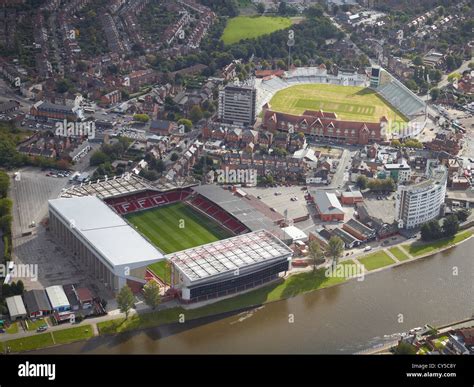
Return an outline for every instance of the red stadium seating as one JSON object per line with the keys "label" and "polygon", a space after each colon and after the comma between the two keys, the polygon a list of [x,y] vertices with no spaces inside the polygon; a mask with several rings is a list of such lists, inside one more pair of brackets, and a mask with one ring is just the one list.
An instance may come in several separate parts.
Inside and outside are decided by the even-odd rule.
{"label": "red stadium seating", "polygon": [[[155,191],[147,191],[133,194],[122,197],[116,198],[105,199],[105,202],[114,209],[118,214],[123,215],[142,210],[149,209],[176,202],[188,200],[194,192],[188,188],[181,190],[177,190],[164,193],[160,193]],[[188,202],[193,207],[206,214],[215,220],[233,233],[237,235],[241,233],[248,232],[248,229],[241,223],[224,210],[201,195],[193,196]]]}
{"label": "red stadium seating", "polygon": [[154,191],[148,191],[132,194],[124,197],[107,199],[104,201],[115,209],[120,214],[128,214],[140,210],[149,209],[176,202],[186,199],[193,192],[189,189],[182,190],[167,192],[162,194]]}
{"label": "red stadium seating", "polygon": [[190,200],[190,204],[202,212],[206,214],[215,220],[236,235],[244,232],[248,232],[248,229],[241,223],[219,207],[202,196],[198,195]]}

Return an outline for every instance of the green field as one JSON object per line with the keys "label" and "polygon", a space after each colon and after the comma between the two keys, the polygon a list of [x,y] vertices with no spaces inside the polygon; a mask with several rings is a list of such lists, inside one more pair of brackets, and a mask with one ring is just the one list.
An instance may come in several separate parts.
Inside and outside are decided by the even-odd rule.
{"label": "green field", "polygon": [[401,262],[410,259],[408,255],[398,247],[394,247],[389,249],[390,253],[394,256]]}
{"label": "green field", "polygon": [[[343,277],[330,277],[326,276],[326,269],[319,269],[314,272],[311,271],[293,275],[284,281],[270,284],[243,294],[194,309],[184,309],[180,307],[150,313],[136,314],[130,316],[127,321],[122,318],[97,323],[100,334],[112,334],[137,329],[142,329],[175,322],[178,321],[180,314],[185,313],[187,320],[233,311],[284,299],[308,292],[329,287],[343,283],[348,280]],[[350,260],[339,263],[341,265],[355,265],[355,261]]]}
{"label": "green field", "polygon": [[373,91],[362,87],[321,84],[302,84],[283,89],[276,93],[270,102],[271,109],[277,111],[294,114],[301,114],[307,110],[320,110],[336,113],[341,120],[349,120],[371,122],[379,122],[381,117],[384,116],[391,122],[407,122],[407,119],[393,108]]}
{"label": "green field", "polygon": [[170,285],[171,279],[171,269],[169,265],[168,266],[168,261],[164,260],[153,264],[148,267],[148,268],[165,283]]}
{"label": "green field", "polygon": [[183,202],[173,204],[133,214],[126,216],[126,219],[133,225],[157,247],[166,254],[194,247],[230,237],[232,234],[214,221],[195,210]]}
{"label": "green field", "polygon": [[28,320],[27,321],[27,330],[29,331],[33,331],[37,330],[40,326],[47,325],[46,321],[42,318],[34,321]]}
{"label": "green field", "polygon": [[359,259],[359,262],[365,266],[366,270],[370,271],[378,269],[396,263],[388,254],[383,251],[378,251]]}
{"label": "green field", "polygon": [[50,346],[54,344],[52,336],[50,332],[42,334],[35,335],[17,339],[7,341],[4,345],[5,347],[9,347],[12,352],[20,352],[33,350]]}
{"label": "green field", "polygon": [[74,342],[88,339],[93,337],[93,331],[91,325],[84,325],[86,326],[81,326],[63,330],[52,332],[53,337],[56,344],[65,344]]}
{"label": "green field", "polygon": [[472,231],[463,231],[465,232],[460,232],[455,236],[451,238],[446,238],[432,242],[425,243],[416,241],[415,243],[403,245],[404,249],[409,252],[412,256],[416,257],[430,253],[436,252],[437,250],[447,248],[464,240],[472,236]]}
{"label": "green field", "polygon": [[278,17],[273,17],[259,16],[255,17],[239,16],[229,20],[221,38],[226,45],[234,44],[244,39],[249,39],[256,38],[260,36],[270,34],[276,31],[288,28],[293,24],[292,20],[290,18]]}

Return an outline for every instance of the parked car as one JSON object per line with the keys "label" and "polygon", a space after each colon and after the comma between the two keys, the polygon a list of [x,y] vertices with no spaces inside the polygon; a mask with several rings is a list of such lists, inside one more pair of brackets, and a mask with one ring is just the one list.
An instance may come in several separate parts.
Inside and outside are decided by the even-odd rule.
{"label": "parked car", "polygon": [[365,252],[371,251],[372,249],[372,247],[370,246],[366,246],[364,249]]}
{"label": "parked car", "polygon": [[38,326],[37,331],[38,333],[46,331],[48,327],[47,325],[43,325],[39,327]]}

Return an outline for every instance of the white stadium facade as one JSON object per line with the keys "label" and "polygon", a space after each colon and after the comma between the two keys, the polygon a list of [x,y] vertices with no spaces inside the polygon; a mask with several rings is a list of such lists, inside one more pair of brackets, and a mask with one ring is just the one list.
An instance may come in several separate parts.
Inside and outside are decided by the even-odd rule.
{"label": "white stadium facade", "polygon": [[[185,303],[208,300],[248,290],[278,278],[289,269],[292,252],[276,235],[278,229],[272,221],[239,199],[229,202],[227,192],[215,186],[175,185],[153,185],[134,174],[77,185],[64,190],[58,199],[49,200],[49,231],[74,257],[80,265],[113,292],[117,293],[126,284],[134,291],[138,292],[150,277],[147,268],[152,264],[166,260],[170,262],[171,274],[171,293]],[[224,214],[238,228],[228,228],[235,236],[212,243],[166,255],[133,227],[123,216],[128,213],[145,210],[181,200],[189,202],[204,197]],[[164,201],[151,201],[152,197],[169,198]],[[126,212],[123,206],[125,202],[136,203],[128,206]]]}
{"label": "white stadium facade", "polygon": [[289,268],[292,255],[292,250],[280,240],[266,230],[259,230],[168,255],[167,257],[172,263],[172,280],[173,287],[180,290],[183,302],[194,302],[223,297],[253,288],[278,278],[281,272],[286,272]]}
{"label": "white stadium facade", "polygon": [[100,199],[94,196],[86,196],[73,198],[61,198],[49,201],[49,228],[59,241],[63,243],[91,273],[109,289],[116,292],[126,284],[137,283],[145,284],[145,272],[148,265],[164,259],[164,255]]}

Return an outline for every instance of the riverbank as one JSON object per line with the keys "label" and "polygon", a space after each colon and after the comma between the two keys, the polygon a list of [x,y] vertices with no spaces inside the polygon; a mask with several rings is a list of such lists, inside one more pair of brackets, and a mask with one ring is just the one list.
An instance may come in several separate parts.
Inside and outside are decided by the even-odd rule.
{"label": "riverbank", "polygon": [[[254,308],[264,304],[286,299],[302,294],[348,282],[350,278],[342,276],[327,277],[323,268],[314,273],[311,271],[292,275],[284,281],[274,283],[238,296],[193,309],[186,309],[182,307],[176,307],[160,311],[134,314],[126,321],[121,315],[108,316],[109,322],[98,319],[86,322],[95,326],[94,335],[109,335],[129,331],[149,328],[176,323],[184,323],[196,319],[209,316],[218,316]],[[414,257],[403,261],[392,259],[393,263],[387,266],[379,267],[380,264],[391,263],[385,258],[380,260],[380,253],[373,257],[374,261],[371,270],[366,270],[365,274],[369,274],[422,258],[425,256]],[[432,252],[430,255],[451,248],[455,244],[462,243],[472,236],[472,232],[462,231],[462,236],[447,240],[443,248]],[[358,257],[352,260],[341,262],[343,266],[355,264]],[[418,242],[413,242],[419,245],[429,245]],[[8,337],[4,336],[1,340],[6,341]],[[374,255],[372,253],[360,258]]]}

